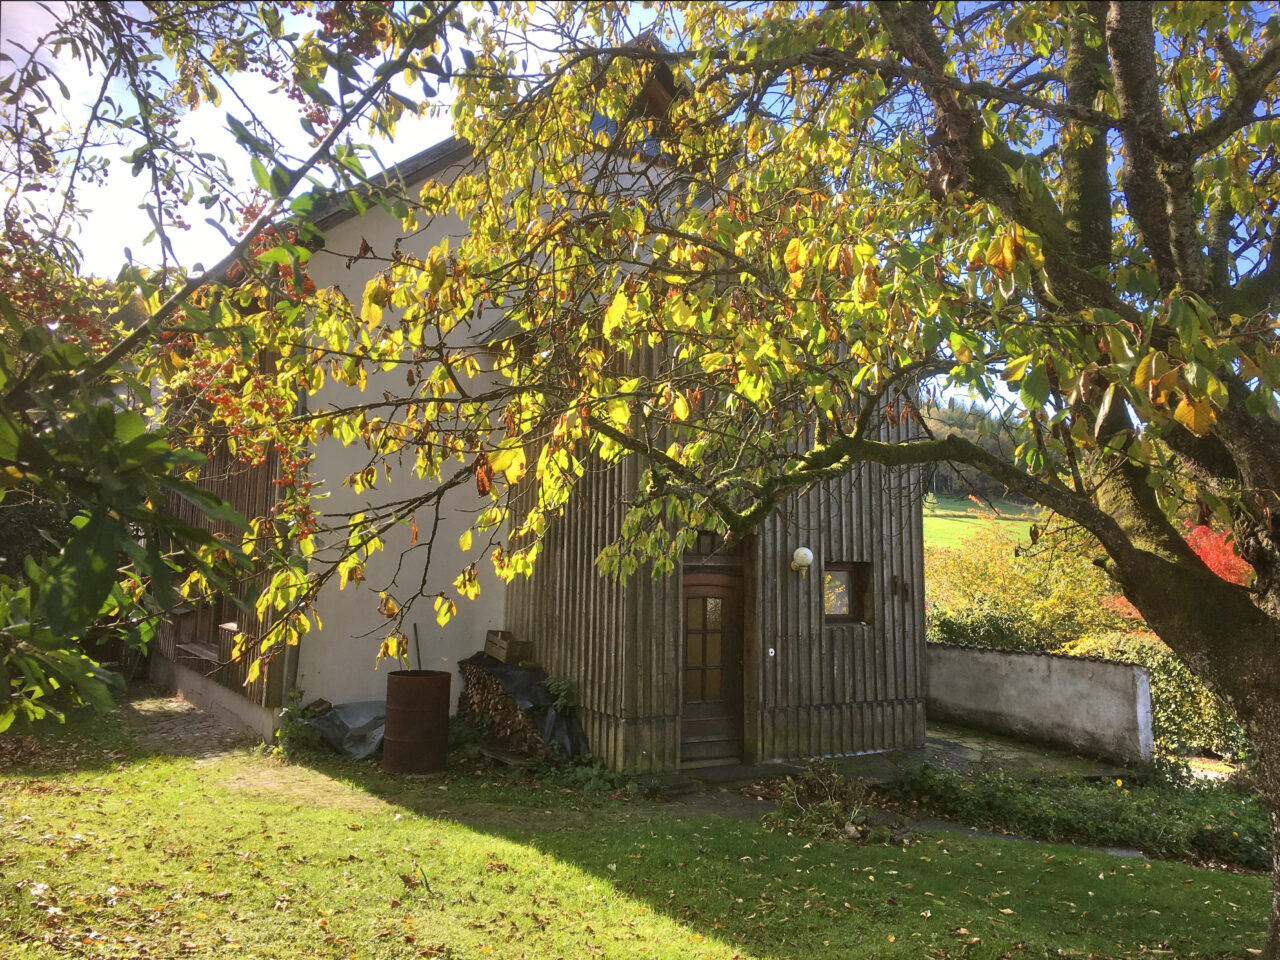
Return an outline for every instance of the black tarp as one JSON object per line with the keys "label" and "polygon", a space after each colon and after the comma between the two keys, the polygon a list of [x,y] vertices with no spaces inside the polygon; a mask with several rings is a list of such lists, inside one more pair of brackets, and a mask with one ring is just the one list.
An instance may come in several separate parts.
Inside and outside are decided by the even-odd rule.
{"label": "black tarp", "polygon": [[362,701],[331,706],[318,715],[301,721],[306,725],[318,731],[326,742],[337,751],[350,759],[363,760],[373,755],[381,744],[385,727],[385,701]]}

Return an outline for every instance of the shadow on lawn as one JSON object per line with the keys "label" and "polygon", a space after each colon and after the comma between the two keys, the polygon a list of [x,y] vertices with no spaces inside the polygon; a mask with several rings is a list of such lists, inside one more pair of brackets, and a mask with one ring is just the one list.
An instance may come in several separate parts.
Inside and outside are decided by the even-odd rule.
{"label": "shadow on lawn", "polygon": [[132,684],[110,712],[103,715],[88,707],[66,710],[64,723],[44,721],[29,730],[16,725],[0,737],[0,778],[18,778],[68,772],[99,773],[118,768],[122,764],[159,756],[190,757],[202,762],[253,748],[249,738],[223,725],[184,701],[164,694],[149,684]]}
{"label": "shadow on lawn", "polygon": [[[703,802],[659,802],[583,796],[556,784],[502,784],[500,768],[463,775],[456,764],[447,776],[408,778],[383,775],[374,765],[312,755],[306,765],[396,807],[430,818],[449,820],[528,849],[591,875],[612,891],[687,927],[691,937],[717,940],[741,954],[816,957],[1000,957],[1023,952],[1052,954],[1064,945],[1094,956],[1127,956],[1146,949],[1173,950],[1179,955],[1233,955],[1262,938],[1266,881],[1200,872],[1179,864],[1149,864],[1039,843],[996,843],[957,835],[923,834],[906,846],[825,842],[763,830],[757,819],[770,805],[740,797],[724,803],[730,818]],[[1215,907],[1225,900],[1259,905],[1231,918],[1205,905],[1204,884],[1212,886]],[[1169,929],[1168,914],[1185,918]]]}
{"label": "shadow on lawn", "polygon": [[[997,844],[958,836],[926,835],[910,846],[854,846],[765,832],[755,818],[769,805],[710,790],[695,803],[666,803],[583,794],[546,777],[537,782],[512,782],[501,769],[457,762],[447,775],[418,778],[385,776],[376,766],[313,753],[288,766],[250,755],[242,740],[212,776],[221,784],[244,777],[252,789],[297,803],[359,806],[378,822],[398,810],[459,823],[495,845],[514,844],[531,856],[502,853],[480,866],[462,885],[469,891],[494,883],[513,918],[546,913],[537,903],[566,899],[557,921],[584,929],[584,949],[596,936],[630,937],[626,928],[603,930],[591,904],[599,897],[601,916],[641,924],[635,936],[653,944],[654,930],[639,919],[646,914],[682,924],[670,954],[817,957],[997,957],[1009,954],[1052,955],[1062,946],[1099,956],[1130,956],[1147,947],[1187,954],[1236,955],[1262,938],[1266,880],[1205,873],[1177,864],[1146,864],[1033,844]],[[78,714],[53,736],[42,737],[44,756],[21,769],[33,777],[72,765],[87,774],[201,746],[196,724],[187,742],[129,745],[139,728],[155,722],[145,699],[119,708],[108,719]],[[389,847],[389,872],[418,861],[443,897],[450,879],[433,873],[430,824]],[[600,890],[583,901],[580,882],[565,879],[566,869]],[[14,770],[0,772],[0,779],[23,775]]]}

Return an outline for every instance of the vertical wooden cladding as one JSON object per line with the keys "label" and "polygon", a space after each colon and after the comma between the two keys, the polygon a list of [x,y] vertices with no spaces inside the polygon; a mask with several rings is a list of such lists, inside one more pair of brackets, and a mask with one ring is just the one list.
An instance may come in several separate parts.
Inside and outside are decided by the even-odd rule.
{"label": "vertical wooden cladding", "polygon": [[[922,515],[919,472],[864,465],[850,474],[789,498],[745,544],[744,759],[749,762],[820,755],[838,755],[916,746],[924,740]],[[506,628],[534,643],[535,655],[550,674],[574,677],[579,683],[579,712],[592,750],[612,767],[644,772],[679,768],[683,632],[680,573],[656,580],[647,569],[637,572],[624,585],[598,575],[594,557],[619,534],[624,502],[638,483],[638,466],[630,465],[589,473],[558,521],[552,524],[532,577],[515,581],[507,590]],[[869,622],[824,623],[821,573],[825,562],[869,562],[873,574]],[[813,567],[804,576],[790,568],[793,551],[804,545],[816,555]],[[886,439],[906,439],[909,426],[890,423],[883,427]],[[689,556],[686,563],[702,565],[706,558]]]}
{"label": "vertical wooden cladding", "polygon": [[624,468],[596,469],[585,475],[561,516],[550,525],[531,578],[518,578],[506,588],[506,625],[518,638],[532,641],[535,657],[550,675],[574,677],[578,684],[578,714],[593,752],[612,766],[638,769],[655,768],[637,753],[633,728],[638,717],[653,717],[652,685],[641,681],[654,673],[659,644],[635,644],[632,637],[655,628],[653,603],[658,600],[646,587],[654,581],[641,572],[625,588],[613,579],[600,576],[594,562],[601,549],[619,535],[627,477]]}
{"label": "vertical wooden cladding", "polygon": [[[924,641],[919,470],[893,472],[866,463],[845,476],[791,497],[761,526],[754,553],[756,629],[747,642],[753,644],[759,759],[848,754],[916,746],[924,741],[922,647]],[[824,623],[822,605],[822,569],[826,563],[868,562],[872,572],[872,596],[868,623]],[[814,551],[814,566],[804,574],[791,569],[792,553],[801,545]],[[888,427],[895,440],[909,428],[905,425]]]}
{"label": "vertical wooden cladding", "polygon": [[[269,625],[251,612],[247,614],[226,597],[215,597],[187,608],[179,607],[158,632],[157,649],[162,657],[187,667],[267,708],[283,706],[283,655],[271,660],[254,683],[245,685],[251,656],[232,660],[234,631],[220,628],[221,624],[234,621],[240,631],[254,637]],[[277,500],[278,459],[270,453],[262,464],[244,464],[230,453],[221,441],[200,472],[199,485],[217,494],[246,519],[267,516]],[[169,493],[165,508],[189,525],[207,529],[237,544],[243,536],[243,531],[227,523],[211,519],[187,501]],[[252,598],[265,584],[266,571],[256,572],[240,584],[239,599]]]}

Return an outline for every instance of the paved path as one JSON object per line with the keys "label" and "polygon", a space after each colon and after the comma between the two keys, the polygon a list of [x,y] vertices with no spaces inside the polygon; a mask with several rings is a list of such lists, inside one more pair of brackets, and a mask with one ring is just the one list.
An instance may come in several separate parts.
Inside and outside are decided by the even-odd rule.
{"label": "paved path", "polygon": [[144,749],[169,755],[194,757],[206,762],[250,747],[251,743],[245,735],[226,726],[180,697],[167,696],[148,684],[131,688],[128,695],[117,707],[135,740]]}
{"label": "paved path", "polygon": [[[833,762],[840,773],[880,785],[890,782],[903,766],[927,762],[933,765],[962,772],[994,770],[1018,779],[1035,779],[1054,774],[1071,773],[1088,778],[1111,779],[1128,776],[1126,769],[1109,761],[1083,758],[1058,749],[947,724],[929,723],[925,743],[921,748],[837,758]],[[801,772],[805,765],[800,761],[754,765],[729,764],[689,770],[663,778],[674,792],[679,792],[682,781],[687,790],[709,789],[736,789],[755,780],[781,778]]]}

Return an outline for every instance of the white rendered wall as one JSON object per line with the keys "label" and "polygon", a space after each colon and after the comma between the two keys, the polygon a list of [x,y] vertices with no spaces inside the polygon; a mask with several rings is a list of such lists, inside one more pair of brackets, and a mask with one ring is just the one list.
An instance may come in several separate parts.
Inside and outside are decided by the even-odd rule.
{"label": "white rendered wall", "polygon": [[935,643],[927,643],[927,715],[933,720],[946,720],[1053,743],[1084,753],[1122,761],[1151,761],[1153,754],[1149,677],[1147,667],[1091,659]]}
{"label": "white rendered wall", "polygon": [[[317,607],[323,626],[302,639],[296,685],[307,701],[319,697],[337,703],[384,698],[387,672],[400,668],[398,661],[377,661],[377,651],[387,631],[385,618],[377,612],[378,592],[396,575],[398,585],[390,588],[393,597],[413,593],[420,581],[435,513],[429,509],[418,512],[419,548],[411,551],[410,529],[398,526],[383,536],[386,548],[366,565],[364,581],[339,590],[336,576],[322,591]],[[475,553],[464,556],[457,541],[485,502],[471,482],[446,494],[434,543],[427,593],[443,590],[457,599],[457,615],[444,627],[438,626],[431,600],[420,598],[405,624],[411,668],[452,670],[451,713],[461,687],[455,663],[483,648],[486,630],[502,627],[505,590],[486,559],[479,565],[481,593],[474,601],[456,597],[452,582]],[[345,266],[364,238],[377,256],[387,258],[404,232],[399,221],[375,206],[364,214],[326,229],[327,247],[313,255],[308,269],[318,288],[338,285],[358,310],[364,286],[386,261],[364,260]],[[329,496],[317,504],[322,513],[343,513],[365,509],[371,503],[417,495],[427,489],[412,469],[412,450],[394,468],[390,485],[380,469],[376,488],[357,494],[342,481],[368,463],[369,451],[360,443],[347,448],[331,437],[315,446],[310,478],[321,481]],[[365,391],[329,382],[308,402],[312,409],[376,401],[385,390],[398,397],[407,389],[404,368],[388,373],[371,374]],[[457,219],[437,222],[402,242],[403,250],[422,255],[448,234],[455,250],[464,227]],[[421,665],[414,650],[414,624],[420,637]],[[395,573],[405,551],[403,567]]]}

